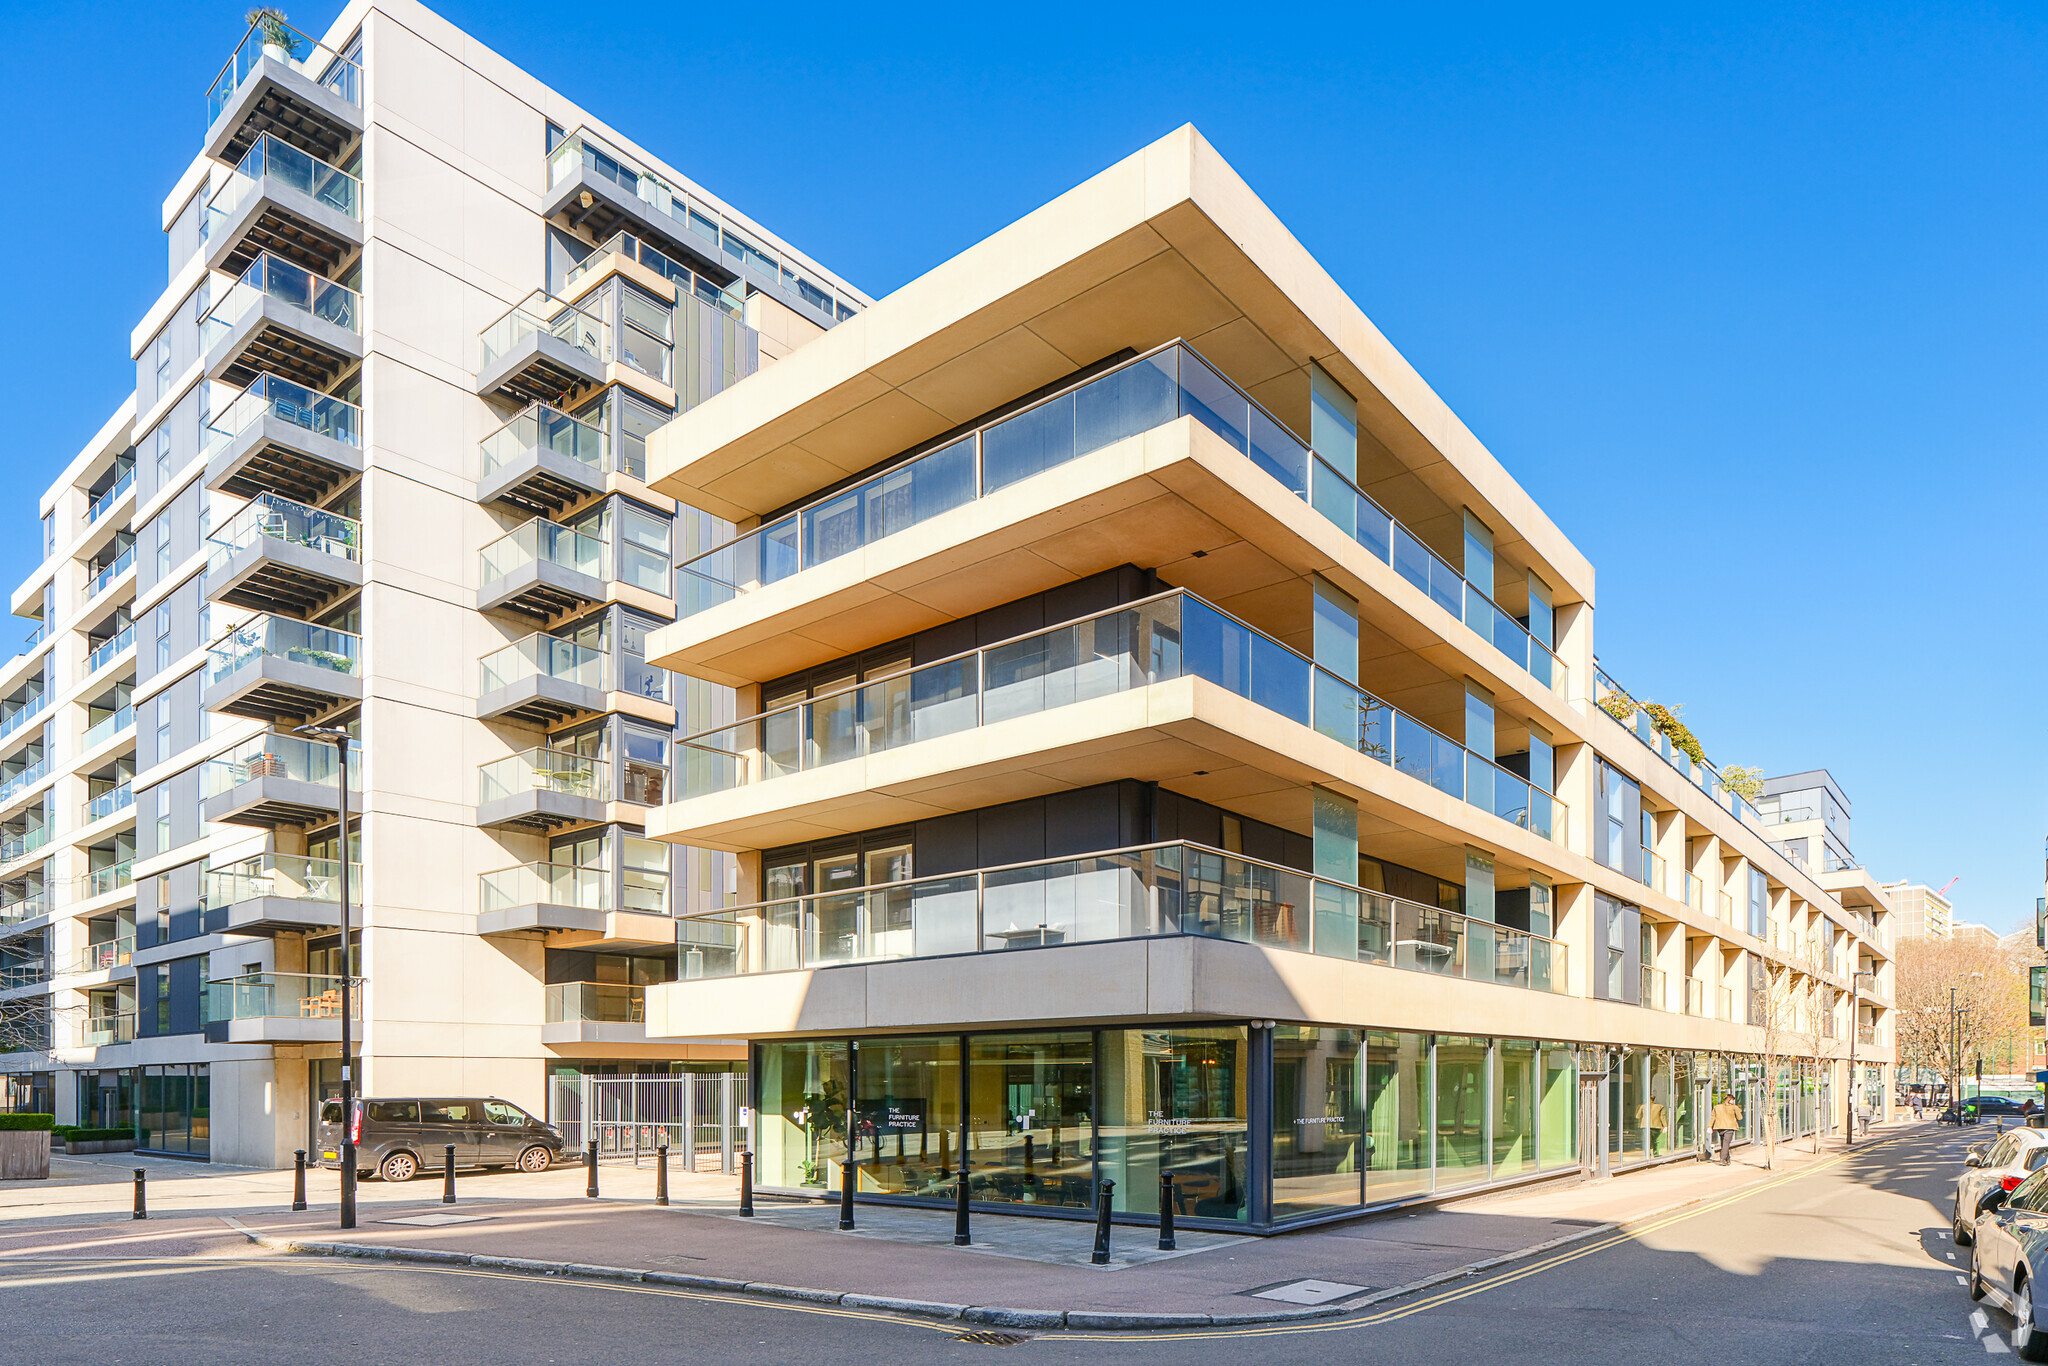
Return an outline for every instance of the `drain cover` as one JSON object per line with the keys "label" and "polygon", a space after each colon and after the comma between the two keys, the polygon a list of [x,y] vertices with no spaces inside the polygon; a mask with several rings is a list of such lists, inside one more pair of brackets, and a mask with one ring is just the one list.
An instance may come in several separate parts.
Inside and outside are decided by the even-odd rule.
{"label": "drain cover", "polygon": [[984,1330],[963,1333],[956,1335],[955,1341],[982,1345],[1003,1346],[1019,1345],[1030,1340],[1028,1335],[1008,1332]]}

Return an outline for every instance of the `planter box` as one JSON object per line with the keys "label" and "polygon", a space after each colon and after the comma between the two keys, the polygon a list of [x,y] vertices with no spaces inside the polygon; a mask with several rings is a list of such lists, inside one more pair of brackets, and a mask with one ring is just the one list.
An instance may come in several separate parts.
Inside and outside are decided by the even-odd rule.
{"label": "planter box", "polygon": [[45,1179],[49,1176],[50,1142],[51,1135],[48,1131],[0,1130],[0,1180]]}
{"label": "planter box", "polygon": [[65,1155],[81,1155],[86,1154],[134,1151],[137,1142],[131,1138],[114,1140],[66,1141],[64,1148]]}

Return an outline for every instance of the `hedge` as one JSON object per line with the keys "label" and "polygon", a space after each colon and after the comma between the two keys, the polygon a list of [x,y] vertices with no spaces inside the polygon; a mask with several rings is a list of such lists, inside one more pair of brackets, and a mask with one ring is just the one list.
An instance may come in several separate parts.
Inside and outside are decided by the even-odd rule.
{"label": "hedge", "polygon": [[44,1114],[17,1113],[18,1114],[0,1114],[0,1131],[49,1131],[55,1128],[54,1114]]}
{"label": "hedge", "polygon": [[137,1138],[133,1128],[85,1128],[73,1127],[64,1135],[66,1142],[89,1142],[131,1140]]}

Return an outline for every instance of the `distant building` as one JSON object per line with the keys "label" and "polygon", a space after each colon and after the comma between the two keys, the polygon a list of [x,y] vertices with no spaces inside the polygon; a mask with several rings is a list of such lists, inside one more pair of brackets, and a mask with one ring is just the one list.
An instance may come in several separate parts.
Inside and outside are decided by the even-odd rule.
{"label": "distant building", "polygon": [[1952,903],[1938,892],[1923,884],[1902,882],[1881,885],[1890,900],[1896,917],[1897,933],[1900,939],[1921,938],[1949,938],[1956,932]]}
{"label": "distant building", "polygon": [[1989,926],[1972,923],[1953,923],[1948,937],[1961,941],[1968,941],[1990,946],[1997,946],[2003,942],[2003,937]]}
{"label": "distant building", "polygon": [[1765,779],[1756,806],[1765,824],[1771,828],[1771,843],[1797,865],[1814,872],[1834,872],[1861,867],[1851,851],[1851,803],[1828,771],[1821,769]]}

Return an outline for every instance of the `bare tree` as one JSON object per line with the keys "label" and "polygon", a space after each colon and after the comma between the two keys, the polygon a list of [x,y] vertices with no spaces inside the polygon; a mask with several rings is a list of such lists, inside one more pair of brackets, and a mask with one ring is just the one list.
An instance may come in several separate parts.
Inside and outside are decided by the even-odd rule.
{"label": "bare tree", "polygon": [[[2018,943],[1996,943],[1976,938],[1908,939],[1898,945],[1896,1034],[1902,1062],[1940,1074],[1958,1084],[1979,1060],[1993,1055],[2009,1033],[2029,1038],[2027,968],[2039,955],[2029,936]],[[1951,1014],[1951,1001],[1960,1015]]]}

